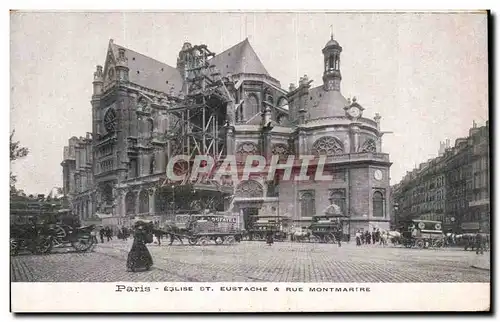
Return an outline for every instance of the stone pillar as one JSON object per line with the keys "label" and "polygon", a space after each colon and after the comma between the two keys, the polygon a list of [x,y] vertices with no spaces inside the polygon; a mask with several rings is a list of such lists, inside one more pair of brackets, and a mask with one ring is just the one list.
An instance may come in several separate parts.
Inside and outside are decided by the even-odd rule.
{"label": "stone pillar", "polygon": [[118,208],[118,214],[121,216],[125,216],[126,214],[126,208],[125,199],[126,191],[122,190],[121,190],[119,194],[119,197],[117,202]]}
{"label": "stone pillar", "polygon": [[139,214],[140,200],[140,191],[136,191],[136,195],[135,210],[135,214]]}
{"label": "stone pillar", "polygon": [[94,216],[94,212],[93,203],[91,197],[90,197],[88,201],[89,209],[89,216],[92,217]]}
{"label": "stone pillar", "polygon": [[353,124],[355,125],[351,125],[350,129],[351,139],[352,144],[350,144],[350,153],[357,153],[359,150],[359,135],[360,129],[357,125]]}
{"label": "stone pillar", "polygon": [[155,215],[155,193],[156,189],[154,188],[152,188],[148,190],[149,196],[149,214],[151,215]]}
{"label": "stone pillar", "polygon": [[166,168],[165,161],[165,152],[162,150],[157,150],[155,153],[155,166],[154,173],[160,173],[164,172]]}
{"label": "stone pillar", "polygon": [[298,137],[298,154],[299,156],[306,155],[308,154],[307,147],[306,135],[305,131],[301,130],[299,130]]}
{"label": "stone pillar", "polygon": [[151,156],[148,154],[145,154],[141,155],[141,157],[143,160],[143,164],[142,171],[144,171],[140,174],[143,176],[146,176],[150,174],[150,164]]}
{"label": "stone pillar", "polygon": [[226,129],[226,155],[235,155],[235,128],[232,126],[227,126]]}

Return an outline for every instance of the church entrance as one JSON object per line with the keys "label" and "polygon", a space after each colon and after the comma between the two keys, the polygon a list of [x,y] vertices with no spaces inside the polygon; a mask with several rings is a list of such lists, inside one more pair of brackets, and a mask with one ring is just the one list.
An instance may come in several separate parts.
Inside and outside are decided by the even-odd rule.
{"label": "church entrance", "polygon": [[244,208],[242,209],[243,213],[244,227],[246,231],[250,231],[253,230],[253,226],[256,221],[257,221],[257,217],[259,212],[259,208]]}

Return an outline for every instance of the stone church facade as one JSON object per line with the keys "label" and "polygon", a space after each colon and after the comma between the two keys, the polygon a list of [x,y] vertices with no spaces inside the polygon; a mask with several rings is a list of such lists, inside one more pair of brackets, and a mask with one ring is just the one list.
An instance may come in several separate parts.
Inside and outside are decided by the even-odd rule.
{"label": "stone church facade", "polygon": [[[230,78],[233,86],[227,87],[235,101],[227,109],[223,137],[226,143],[224,154],[244,157],[249,155],[278,156],[285,162],[289,156],[322,156],[326,158],[325,172],[333,178],[327,181],[304,180],[297,182],[276,179],[269,181],[265,174],[252,176],[247,180],[231,183],[227,188],[232,195],[231,201],[223,203],[224,207],[240,214],[246,220],[251,217],[285,218],[291,227],[307,227],[314,214],[321,213],[331,204],[338,206],[346,223],[343,228],[352,235],[358,229],[389,228],[390,212],[390,156],[381,151],[382,133],[379,114],[373,120],[363,116],[364,109],[355,98],[347,99],[341,94],[341,76],[340,67],[342,48],[332,37],[322,50],[324,64],[323,83],[317,87],[305,76],[285,90],[278,81],[269,74],[247,39],[208,60],[223,77]],[[126,225],[132,216],[141,215],[163,220],[175,213],[175,190],[169,191],[159,188],[165,180],[165,170],[175,144],[171,134],[175,132],[172,111],[183,104],[183,93],[186,89],[186,67],[190,62],[183,55],[192,46],[187,42],[182,48],[175,68],[119,45],[110,40],[104,67],[98,65],[94,74],[93,95],[91,100],[92,130],[84,137],[72,137],[64,149],[63,172],[65,193],[70,197],[73,211],[85,221],[94,218],[96,213],[107,214],[113,225]]]}

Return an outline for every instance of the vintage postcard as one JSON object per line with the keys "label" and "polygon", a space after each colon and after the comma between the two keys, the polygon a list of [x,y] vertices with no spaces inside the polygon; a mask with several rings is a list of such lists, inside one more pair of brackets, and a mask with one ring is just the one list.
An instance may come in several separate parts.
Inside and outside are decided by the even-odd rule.
{"label": "vintage postcard", "polygon": [[58,12],[12,11],[10,15],[10,257],[11,311],[16,312],[291,312],[420,311],[490,311],[490,135],[488,105],[488,11],[424,12],[242,11],[226,12],[131,12]]}

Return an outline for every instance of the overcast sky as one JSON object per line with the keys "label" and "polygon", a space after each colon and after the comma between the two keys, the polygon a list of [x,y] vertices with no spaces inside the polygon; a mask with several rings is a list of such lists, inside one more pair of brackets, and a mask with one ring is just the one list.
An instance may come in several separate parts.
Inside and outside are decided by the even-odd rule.
{"label": "overcast sky", "polygon": [[323,63],[321,50],[330,37],[330,25],[333,25],[334,36],[343,48],[341,59],[342,84],[341,90],[345,97],[356,96],[365,109],[365,116],[372,117],[378,112],[382,117],[382,130],[394,132],[383,137],[383,150],[392,157],[391,183],[397,183],[414,165],[437,155],[440,140],[466,136],[473,120],[482,125],[488,117],[487,34],[487,17],[481,14],[430,14],[308,13],[241,13],[129,13],[11,13],[11,128],[16,130],[16,138],[31,150],[28,157],[15,162],[12,169],[18,176],[18,187],[29,193],[48,193],[53,186],[62,186],[62,166],[63,148],[71,136],[84,136],[91,128],[91,98],[93,74],[96,64],[104,65],[109,40],[174,66],[183,42],[204,43],[214,52],[219,53],[247,37],[271,76],[280,80],[283,89],[306,73],[314,81],[313,86],[321,84]]}

